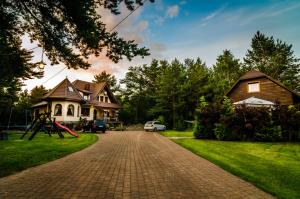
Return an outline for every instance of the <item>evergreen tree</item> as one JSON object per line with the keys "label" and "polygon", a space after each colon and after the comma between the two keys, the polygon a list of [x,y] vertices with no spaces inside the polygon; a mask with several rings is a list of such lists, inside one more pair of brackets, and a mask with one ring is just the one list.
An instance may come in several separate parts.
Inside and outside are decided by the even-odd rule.
{"label": "evergreen tree", "polygon": [[30,93],[30,101],[31,105],[35,105],[33,104],[40,102],[42,98],[48,91],[42,84],[41,86],[37,86],[32,89]]}
{"label": "evergreen tree", "polygon": [[285,85],[290,88],[295,90],[300,91],[300,78],[299,74],[300,68],[300,59],[295,57],[294,53],[292,49],[292,45],[290,45],[278,39],[276,41],[271,35],[271,38],[259,32],[257,32],[252,39],[251,45],[251,49],[248,50],[245,59],[244,57],[245,66],[247,70],[255,69],[260,71],[280,81]]}
{"label": "evergreen tree", "polygon": [[224,50],[222,54],[217,57],[217,60],[215,65],[213,66],[212,77],[211,83],[213,87],[214,99],[217,100],[221,100],[226,93],[242,74],[243,72],[239,60],[235,58],[233,54],[228,50]]}

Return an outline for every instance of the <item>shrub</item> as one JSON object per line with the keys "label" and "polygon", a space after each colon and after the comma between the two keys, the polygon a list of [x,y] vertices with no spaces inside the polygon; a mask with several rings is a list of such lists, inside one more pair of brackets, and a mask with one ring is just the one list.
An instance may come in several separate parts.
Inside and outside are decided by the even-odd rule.
{"label": "shrub", "polygon": [[255,133],[254,138],[257,141],[278,141],[282,140],[282,131],[281,126],[273,126],[269,127],[264,127],[260,130]]}
{"label": "shrub", "polygon": [[[215,127],[215,122],[216,124],[219,120],[220,116],[220,105],[218,104],[213,104],[203,108],[202,111],[197,113],[197,122],[198,126],[195,129],[195,137],[198,138],[203,138],[212,139],[216,138],[214,133],[213,131]],[[197,137],[196,135],[197,133]]]}
{"label": "shrub", "polygon": [[197,123],[194,127],[193,133],[194,131],[194,137],[197,139],[205,138],[205,134],[204,131],[205,129],[203,125],[198,124]]}
{"label": "shrub", "polygon": [[227,133],[226,131],[226,127],[221,123],[217,123],[215,124],[214,133],[215,137],[219,140],[226,140]]}

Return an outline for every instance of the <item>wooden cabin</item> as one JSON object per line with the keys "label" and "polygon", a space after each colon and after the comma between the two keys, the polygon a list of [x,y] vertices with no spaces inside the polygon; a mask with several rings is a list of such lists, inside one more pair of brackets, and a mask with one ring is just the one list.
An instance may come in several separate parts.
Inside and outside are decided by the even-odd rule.
{"label": "wooden cabin", "polygon": [[259,99],[266,100],[273,103],[278,102],[282,105],[290,105],[300,103],[300,94],[290,89],[285,86],[280,82],[269,76],[259,71],[252,70],[246,73],[241,77],[237,81],[227,93],[226,95],[234,102],[232,103],[237,103],[245,100],[251,98],[255,98]]}

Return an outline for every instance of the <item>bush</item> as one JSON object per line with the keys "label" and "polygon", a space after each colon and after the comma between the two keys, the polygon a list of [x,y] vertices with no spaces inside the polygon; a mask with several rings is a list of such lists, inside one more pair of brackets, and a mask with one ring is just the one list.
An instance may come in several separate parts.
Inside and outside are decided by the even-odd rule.
{"label": "bush", "polygon": [[226,128],[225,125],[224,125],[221,123],[217,123],[215,124],[214,133],[215,137],[219,140],[226,140],[227,134]]}
{"label": "bush", "polygon": [[197,123],[194,127],[193,133],[194,131],[194,137],[197,139],[205,138],[205,134],[204,131],[205,129],[203,125],[198,124]]}
{"label": "bush", "polygon": [[282,139],[282,131],[281,126],[273,126],[271,127],[265,127],[260,130],[259,131],[255,133],[254,138],[257,141],[281,141]]}
{"label": "bush", "polygon": [[122,131],[126,130],[126,127],[122,125],[117,125],[119,126],[116,126],[114,130],[117,131]]}

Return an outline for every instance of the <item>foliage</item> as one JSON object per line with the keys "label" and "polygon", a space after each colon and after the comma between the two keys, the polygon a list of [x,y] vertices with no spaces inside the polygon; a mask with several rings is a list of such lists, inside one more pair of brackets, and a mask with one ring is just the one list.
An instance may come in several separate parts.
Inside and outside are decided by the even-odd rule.
{"label": "foliage", "polygon": [[200,139],[205,138],[216,138],[220,140],[245,140],[268,141],[296,141],[300,140],[300,105],[294,106],[277,106],[271,110],[270,108],[262,107],[252,107],[243,105],[236,106],[234,110],[229,99],[225,98],[222,105],[214,104],[210,104],[203,108],[202,111],[197,113],[196,121],[196,125],[194,130],[196,138]]}
{"label": "foliage", "polygon": [[296,199],[300,198],[300,191],[298,187],[300,187],[300,155],[300,145],[292,143],[267,143],[228,141],[200,140],[194,139],[176,139],[175,142],[226,170],[243,179],[248,181],[279,198],[292,199]]}
{"label": "foliage", "polygon": [[18,81],[35,77],[38,78],[43,76],[43,71],[38,69],[39,62],[32,62],[33,51],[22,48],[22,37],[29,37],[31,42],[37,42],[39,47],[43,48],[45,54],[52,64],[64,63],[67,67],[76,69],[80,68],[87,69],[90,65],[87,60],[91,55],[98,56],[102,53],[112,61],[117,62],[125,57],[130,60],[134,57],[139,56],[143,57],[149,55],[148,49],[139,47],[134,41],[126,41],[118,36],[117,32],[113,32],[106,29],[106,25],[102,21],[99,9],[108,9],[114,14],[119,14],[119,5],[122,1],[130,11],[143,4],[141,0],[136,1],[98,0],[100,1],[88,0],[77,0],[69,1],[59,0],[51,1],[49,0],[27,1],[2,0],[0,3],[0,66],[0,100],[5,100],[2,95],[6,88],[12,89],[16,88],[20,89]]}
{"label": "foliage", "polygon": [[41,101],[42,97],[49,91],[42,85],[41,86],[37,86],[32,89],[30,93],[30,102],[32,105]]}
{"label": "foliage", "polygon": [[231,51],[227,49],[223,51],[223,54],[218,56],[217,59],[216,63],[213,67],[213,75],[211,79],[213,88],[214,89],[212,89],[215,94],[214,98],[216,99],[214,100],[221,100],[222,98],[230,88],[238,79],[245,71],[243,71],[242,66],[242,65],[239,60],[235,58]]}
{"label": "foliage", "polygon": [[120,91],[120,85],[117,84],[117,80],[115,76],[106,72],[107,71],[102,71],[100,74],[94,75],[94,79],[93,82],[98,83],[106,82],[109,86],[111,91],[115,93],[115,95],[117,91]]}
{"label": "foliage", "polygon": [[9,141],[1,141],[0,150],[0,157],[1,155],[0,164],[0,177],[6,176],[33,166],[42,164],[62,157],[66,155],[80,150],[96,142],[97,140],[97,136],[93,134],[80,134],[80,138],[74,138],[68,134],[64,134],[65,138],[61,139],[58,135],[54,135],[50,137],[46,134],[38,133],[32,141],[28,141],[27,139],[20,140],[21,135],[17,134],[9,134]]}
{"label": "foliage", "polygon": [[258,31],[252,39],[251,45],[251,49],[248,50],[246,55],[244,59],[246,70],[256,69],[280,81],[285,85],[290,88],[299,91],[300,89],[300,78],[299,74],[300,70],[300,59],[295,57],[294,53],[292,49],[292,45],[290,45],[278,39],[276,40],[272,37],[273,36],[269,37],[263,34]]}
{"label": "foliage", "polygon": [[276,106],[272,111],[272,120],[274,121],[274,125],[279,126],[281,127],[282,131],[282,139],[286,141],[299,140],[300,140],[300,113],[300,104],[296,106]]}
{"label": "foliage", "polygon": [[220,104],[215,103],[208,106],[204,107],[201,112],[198,112],[197,115],[197,122],[194,133],[195,137],[199,139],[201,138],[208,139],[214,139],[215,137],[214,131],[215,125],[218,122],[221,115],[221,113]]}

